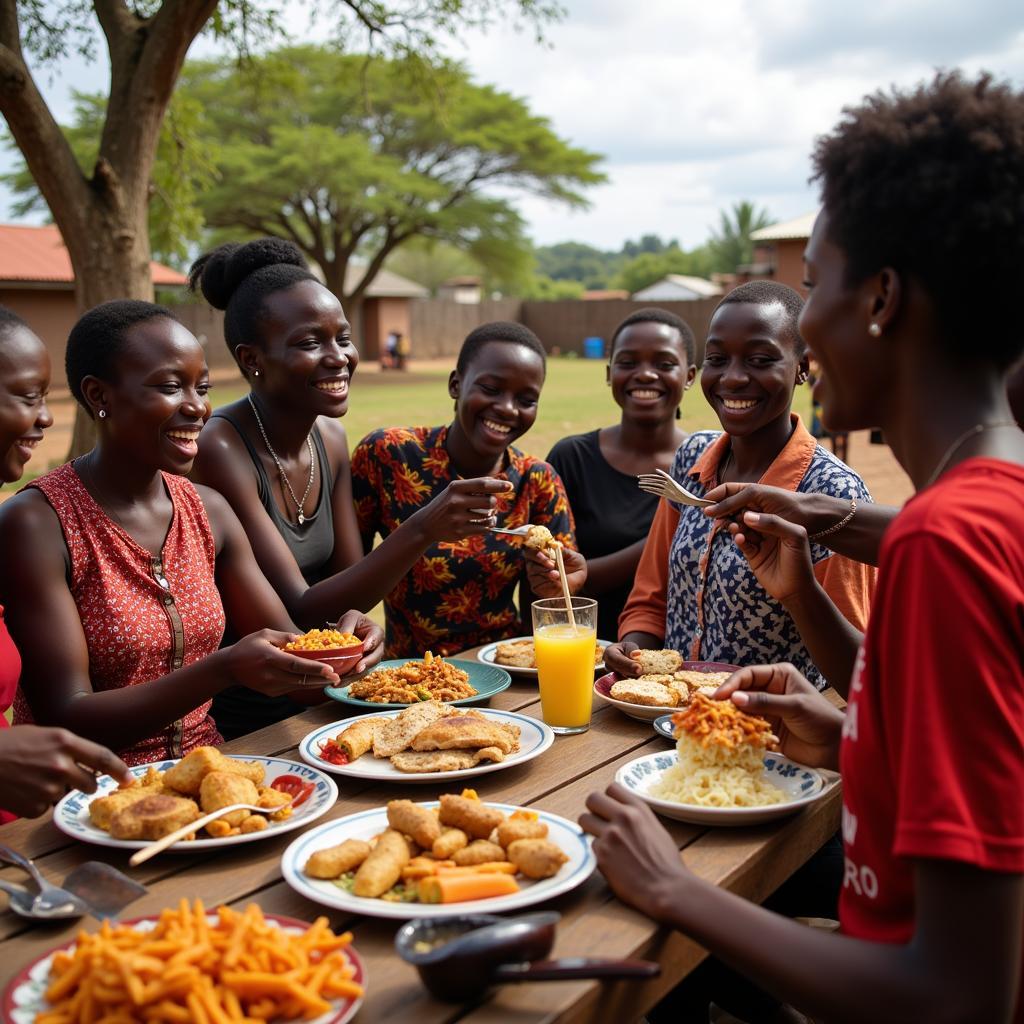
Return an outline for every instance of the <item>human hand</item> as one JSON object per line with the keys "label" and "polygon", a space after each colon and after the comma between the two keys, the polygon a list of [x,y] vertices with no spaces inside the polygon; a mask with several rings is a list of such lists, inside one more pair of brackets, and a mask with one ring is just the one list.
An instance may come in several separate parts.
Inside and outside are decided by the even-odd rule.
{"label": "human hand", "polygon": [[603,651],[603,659],[607,669],[623,678],[636,678],[641,674],[641,668],[638,662],[629,657],[630,653],[639,649],[639,645],[633,641],[625,640],[610,645]]}
{"label": "human hand", "polygon": [[809,535],[823,530],[836,521],[835,499],[812,492],[803,493],[759,484],[725,483],[707,492],[706,497],[717,504],[705,507],[704,513],[713,518],[728,518],[740,523],[742,519],[742,513],[747,510],[775,515],[788,522],[803,527]]}
{"label": "human hand", "polygon": [[280,696],[305,687],[319,688],[339,682],[339,677],[328,664],[314,660],[301,658],[281,649],[287,643],[296,638],[297,634],[264,629],[248,635],[222,651],[227,660],[227,671],[236,684],[249,687],[268,696]]}
{"label": "human hand", "polygon": [[774,514],[747,511],[743,513],[741,523],[730,523],[728,528],[759,582],[768,594],[785,605],[809,594],[817,587],[807,533],[803,527],[787,521]]}
{"label": "human hand", "polygon": [[593,848],[599,868],[618,898],[656,920],[665,920],[673,900],[683,899],[683,890],[690,875],[682,864],[676,844],[648,806],[618,783],[612,783],[605,792],[594,792],[585,800],[588,811],[579,818],[580,827],[595,837]]}
{"label": "human hand", "polygon": [[42,814],[57,802],[72,788],[93,794],[97,788],[97,774],[109,774],[119,783],[129,782],[131,775],[126,765],[110,750],[61,728],[49,728],[30,725],[20,725],[0,732],[0,807],[19,816],[32,818]]}
{"label": "human hand", "polygon": [[[562,596],[561,582],[553,552],[537,550],[524,545],[522,549],[526,564],[527,577],[531,590],[538,598],[557,597]],[[561,552],[570,594],[577,594],[585,584],[587,576],[587,568],[586,559],[578,552],[564,545]]]}
{"label": "human hand", "polygon": [[336,627],[339,631],[353,634],[364,642],[363,657],[346,675],[354,673],[363,674],[378,664],[382,659],[384,647],[384,630],[358,610],[349,610],[338,620]]}
{"label": "human hand", "polygon": [[454,480],[438,495],[409,520],[416,522],[427,540],[432,543],[455,540],[481,533],[490,526],[494,526],[497,504],[496,495],[506,494],[515,489],[510,481],[489,477],[464,480]]}
{"label": "human hand", "polygon": [[733,674],[715,693],[715,699],[724,700],[728,699],[745,712],[762,716],[769,721],[778,739],[781,753],[799,763],[813,767],[837,768],[844,713],[829,702],[791,663],[747,667]]}

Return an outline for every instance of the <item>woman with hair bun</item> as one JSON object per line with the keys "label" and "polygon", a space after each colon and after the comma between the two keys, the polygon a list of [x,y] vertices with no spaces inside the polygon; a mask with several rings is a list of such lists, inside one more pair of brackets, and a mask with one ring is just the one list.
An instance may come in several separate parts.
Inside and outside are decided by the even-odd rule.
{"label": "woman with hair bun", "polygon": [[[298,658],[280,649],[296,632],[291,618],[256,563],[242,527],[220,494],[185,480],[196,454],[199,433],[210,412],[208,371],[201,346],[168,309],[146,302],[115,300],[92,309],[77,322],[67,341],[66,366],[71,393],[97,423],[97,443],[91,452],[39,478],[0,507],[0,601],[8,607],[10,629],[23,661],[14,721],[59,725],[118,750],[128,764],[141,764],[178,756],[221,739],[209,709],[211,696],[240,680],[272,696],[338,681],[328,666]],[[353,611],[338,626],[365,638],[364,666],[380,659],[382,631]],[[226,618],[243,639],[219,650]]]}
{"label": "woman with hair bun", "polygon": [[[287,241],[267,238],[242,244],[225,244],[199,258],[191,269],[190,282],[216,308],[225,310],[224,337],[251,390],[244,398],[216,411],[203,431],[192,479],[219,490],[241,521],[260,566],[296,622],[306,626],[320,625],[348,606],[369,610],[400,582],[431,543],[452,542],[480,533],[489,523],[486,513],[507,484],[485,476],[450,482],[365,557],[353,505],[353,485],[346,434],[338,419],[347,413],[351,380],[360,360],[340,301],[312,274],[298,248]],[[270,698],[244,686],[217,695],[213,712],[226,737],[241,735],[296,713],[302,706],[289,697]]]}

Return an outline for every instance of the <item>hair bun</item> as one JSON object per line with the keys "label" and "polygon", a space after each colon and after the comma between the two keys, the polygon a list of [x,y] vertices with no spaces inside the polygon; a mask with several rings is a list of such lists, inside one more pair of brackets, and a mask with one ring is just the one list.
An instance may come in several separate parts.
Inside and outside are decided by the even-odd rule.
{"label": "hair bun", "polygon": [[300,249],[292,242],[275,238],[264,238],[245,243],[226,243],[199,257],[192,266],[189,273],[189,286],[192,291],[201,290],[202,294],[214,308],[225,310],[232,296],[243,280],[256,271],[268,266],[281,265],[292,265],[308,271],[308,265]]}

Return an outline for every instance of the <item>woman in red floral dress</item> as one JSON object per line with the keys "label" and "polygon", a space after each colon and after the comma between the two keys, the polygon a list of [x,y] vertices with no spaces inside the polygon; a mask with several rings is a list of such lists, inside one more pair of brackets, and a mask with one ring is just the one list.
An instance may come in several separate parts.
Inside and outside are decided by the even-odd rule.
{"label": "woman in red floral dress", "polygon": [[[221,741],[209,711],[211,695],[239,681],[268,694],[281,694],[338,680],[328,667],[297,658],[279,649],[296,631],[287,611],[258,568],[242,527],[220,495],[184,480],[196,454],[198,433],[210,414],[208,371],[201,346],[167,309],[148,303],[125,301],[105,304],[87,313],[73,329],[66,348],[70,390],[97,423],[97,445],[90,453],[38,479],[0,509],[0,600],[9,605],[9,627],[22,655],[23,671],[15,709],[16,720],[58,724],[119,750],[126,762],[138,764],[181,755],[196,747]],[[365,667],[380,658],[380,630],[353,611],[339,625],[367,639]],[[226,617],[243,640],[219,650]]]}

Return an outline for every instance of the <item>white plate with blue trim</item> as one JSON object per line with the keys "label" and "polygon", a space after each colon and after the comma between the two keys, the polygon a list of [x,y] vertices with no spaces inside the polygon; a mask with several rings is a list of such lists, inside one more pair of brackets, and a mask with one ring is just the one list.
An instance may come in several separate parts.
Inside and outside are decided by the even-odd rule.
{"label": "white plate with blue trim", "polygon": [[[211,837],[179,842],[168,848],[169,852],[184,853],[203,851],[256,841],[305,827],[324,815],[336,803],[338,792],[334,780],[320,770],[305,764],[281,758],[252,755],[231,755],[233,759],[259,763],[265,767],[264,785],[268,785],[281,776],[294,776],[313,785],[313,792],[283,821],[273,822],[263,831],[218,838]],[[54,807],[53,823],[69,836],[95,845],[125,849],[142,849],[152,841],[117,839],[91,822],[88,807],[92,800],[110,794],[118,788],[117,782],[109,776],[99,776],[96,794],[86,794],[77,789],[69,793]],[[179,759],[169,759],[146,765],[135,766],[130,769],[132,776],[143,777],[151,766],[162,773],[176,764]]]}
{"label": "white plate with blue trim", "polygon": [[[319,904],[344,911],[368,916],[404,920],[415,918],[445,918],[470,913],[500,913],[532,906],[575,889],[588,879],[597,866],[590,839],[575,823],[554,814],[534,809],[540,821],[548,825],[548,839],[562,849],[569,858],[556,875],[547,879],[532,881],[519,877],[520,891],[500,897],[446,904],[400,903],[352,895],[331,881],[308,878],[302,870],[313,852],[338,845],[348,839],[370,840],[389,828],[385,807],[361,812],[324,824],[308,831],[291,843],[282,856],[281,867],[284,880],[299,894]],[[523,808],[487,801],[487,806],[498,808],[508,814]],[[420,806],[437,807],[437,800]]]}
{"label": "white plate with blue trim", "polygon": [[346,719],[320,727],[307,734],[299,743],[299,755],[309,764],[324,771],[368,781],[377,781],[413,784],[463,779],[519,765],[538,757],[554,743],[554,734],[550,727],[535,718],[515,713],[485,709],[472,709],[476,713],[500,723],[516,726],[520,729],[519,750],[508,755],[501,762],[483,762],[465,769],[419,773],[401,772],[388,759],[374,757],[371,751],[345,765],[334,764],[320,756],[321,747],[328,739],[333,739],[354,723],[371,718],[393,718],[402,712],[385,712]]}
{"label": "white plate with blue trim", "polygon": [[777,753],[766,753],[762,780],[773,783],[787,795],[781,803],[751,807],[725,808],[680,803],[651,796],[649,791],[665,771],[678,761],[677,753],[673,751],[639,757],[623,766],[616,774],[615,780],[650,805],[658,814],[672,819],[696,824],[726,826],[745,826],[759,824],[791,815],[817,800],[826,790],[826,778],[816,770],[799,764]]}
{"label": "white plate with blue trim", "polygon": [[[522,636],[488,644],[479,650],[476,657],[481,663],[501,669],[514,676],[537,679],[537,667],[523,667],[504,664],[496,660],[496,652],[499,644],[515,644],[533,641],[533,636]],[[603,650],[611,645],[612,641],[597,639],[596,644]],[[604,671],[604,662],[603,660],[595,662],[595,671]]]}

